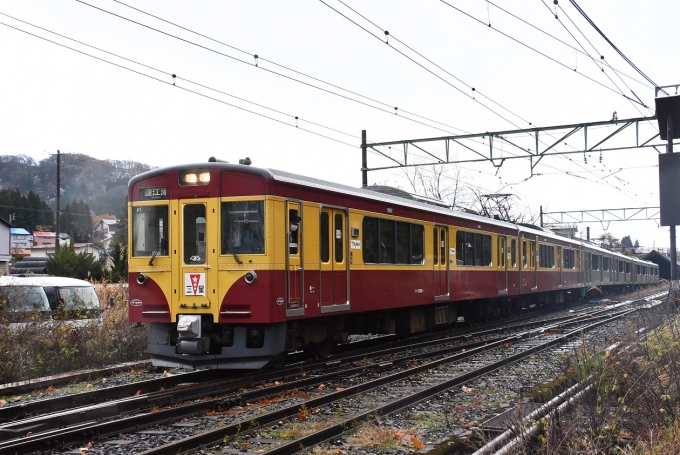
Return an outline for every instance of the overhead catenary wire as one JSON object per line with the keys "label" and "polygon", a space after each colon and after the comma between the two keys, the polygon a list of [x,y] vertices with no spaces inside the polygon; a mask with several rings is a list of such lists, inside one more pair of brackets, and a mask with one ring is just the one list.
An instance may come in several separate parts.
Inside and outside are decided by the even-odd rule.
{"label": "overhead catenary wire", "polygon": [[[179,37],[139,22],[125,17],[109,11],[102,8],[91,5],[81,0],[76,0],[80,3],[91,7],[114,16],[128,21],[152,30],[180,40],[199,47],[205,49],[209,50],[246,64],[250,66],[254,66],[252,63],[244,61],[235,57],[220,52],[206,47],[197,43],[192,42],[183,38]],[[317,87],[312,84],[307,83],[294,78],[290,78],[289,76],[283,75],[280,73],[265,69],[265,71],[273,72],[273,73],[293,80],[298,81],[306,85],[331,93],[335,93],[326,89]],[[137,8],[129,7],[131,8],[155,18],[179,27],[185,30],[191,30],[184,27],[180,26],[166,20],[142,11]],[[359,103],[387,112],[392,113],[391,111],[384,110],[379,108],[360,101],[354,100]],[[226,45],[233,49],[237,49],[242,53],[250,55],[250,54],[235,47],[236,46]],[[427,125],[421,122],[411,119],[407,119],[409,120],[426,125],[435,128],[437,128],[430,125]],[[343,98],[352,99],[340,94],[335,94]],[[122,2],[115,0],[113,0],[122,5],[129,6]],[[190,31],[204,37],[207,36],[196,32]],[[223,44],[227,44],[216,40],[212,40]],[[518,126],[511,122],[509,122],[515,126]],[[371,32],[365,30],[369,33]],[[401,116],[399,117],[406,118]],[[259,67],[263,69],[265,68]]]}
{"label": "overhead catenary wire", "polygon": [[440,0],[442,3],[459,12],[465,16],[483,25],[487,28],[489,28],[534,52],[567,69],[571,72],[579,75],[606,89],[642,105],[644,104],[619,92],[587,75],[572,68],[552,57],[544,53],[498,29],[485,23],[479,19],[444,0]]}
{"label": "overhead catenary wire", "polygon": [[[260,61],[269,63],[276,66],[327,85],[392,109],[394,104],[387,103],[327,81],[263,57],[261,55],[246,51],[223,41],[216,39],[201,33],[138,8],[127,4],[119,0],[113,0],[114,2],[171,25],[206,39],[225,46],[249,56],[255,56]],[[465,132],[467,132],[456,127],[415,113],[405,109],[401,108],[399,110],[400,114],[407,114],[448,128]]]}
{"label": "overhead catenary wire", "polygon": [[398,49],[387,42],[383,41],[383,39],[349,17],[327,3],[323,0],[318,0],[323,4],[332,10],[369,34],[380,41],[387,44],[391,48],[412,62],[462,94],[466,97],[475,101],[480,105],[502,119],[519,129],[520,127],[512,121],[485,104],[475,98],[474,96],[467,93],[430,69]]}
{"label": "overhead catenary wire", "polygon": [[[623,91],[609,75],[604,69],[604,65],[611,69],[611,66],[604,57],[568,15],[558,4],[557,6],[586,41],[595,51],[597,55],[600,55],[600,63],[602,67],[598,65],[597,59],[593,58],[590,54],[564,23],[556,13],[555,17],[562,26],[572,38],[582,49],[590,59],[601,71],[620,92],[623,93]],[[619,80],[629,89],[635,98],[640,99],[630,87],[626,83],[617,72],[613,73],[618,76]],[[629,100],[631,104],[638,112],[641,116],[645,116],[636,104]],[[542,2],[551,14],[552,16],[552,12],[547,4],[542,0]],[[651,111],[651,108],[644,106],[647,110]]]}
{"label": "overhead catenary wire", "polygon": [[[496,4],[488,0],[486,2],[508,15],[520,21],[526,25],[534,29],[558,42],[583,55],[594,61],[598,60],[591,56],[586,52],[573,46],[566,42],[518,16]],[[613,72],[617,73],[619,77],[623,76],[637,83],[653,89],[654,87],[631,76],[613,67],[607,63],[607,65],[611,68]]]}
{"label": "overhead catenary wire", "polygon": [[[476,89],[471,86],[444,69],[442,67],[426,57],[395,37],[393,33],[391,34],[359,12],[355,9],[349,6],[341,0],[338,0],[338,2],[384,33],[386,37],[388,36],[406,47],[417,55],[455,79],[457,81],[463,84],[474,91]],[[375,37],[375,35],[359,24],[329,5],[324,0],[319,0],[324,4],[368,33]],[[502,106],[489,98],[485,96],[488,99],[516,117],[530,125],[532,124],[514,112]],[[433,74],[434,73],[400,51],[390,45],[395,50],[412,61]],[[514,126],[519,128],[515,123],[509,122]],[[584,168],[581,164],[576,163],[577,166]],[[382,42],[382,38],[378,36],[377,38]],[[554,137],[550,132],[548,135]],[[389,45],[389,42],[385,41],[385,43]],[[540,142],[544,144],[546,144],[542,141]],[[597,166],[591,165],[595,168]]]}
{"label": "overhead catenary wire", "polygon": [[283,125],[339,143],[356,149],[357,144],[351,144],[306,128],[277,119],[266,115],[225,101],[185,87],[178,86],[167,80],[162,79],[105,59],[57,42],[0,21],[0,24],[18,31],[83,55],[89,57],[147,78],[181,90],[240,110]]}
{"label": "overhead catenary wire", "polygon": [[582,8],[577,4],[575,0],[569,0],[570,2],[576,9],[585,19],[620,56],[636,71],[644,78],[655,87],[659,87],[659,85],[657,84],[643,72],[627,57],[611,41],[599,28],[588,16]]}
{"label": "overhead catenary wire", "polygon": [[[186,43],[246,65],[257,68],[268,73],[287,79],[344,99],[353,102],[372,108],[387,114],[394,115],[394,111],[390,109],[386,109],[319,86],[265,67],[256,64],[211,48],[173,34],[134,20],[80,0],[76,0],[77,2],[118,18]],[[397,117],[410,121],[451,134],[451,131],[440,128],[418,120],[401,115]],[[277,66],[297,73],[314,80],[321,81],[330,86],[337,87],[320,79],[309,76],[302,73],[277,64]],[[392,106],[392,105],[374,100],[366,96],[357,94],[345,89],[341,89],[347,92],[371,101],[386,106]],[[467,132],[456,127],[432,120],[426,120],[445,126],[450,129]],[[399,112],[425,119],[427,117],[422,117],[405,110]],[[239,49],[238,51],[251,55],[246,52]],[[258,60],[265,60],[258,56]],[[228,45],[231,49],[235,46]]]}
{"label": "overhead catenary wire", "polygon": [[[488,100],[492,103],[509,113],[526,123],[530,125],[532,123],[525,119],[515,112],[497,102],[486,95],[479,91],[479,89],[467,83],[419,52],[400,40],[393,34],[389,34],[389,37],[398,42],[411,51],[426,61],[464,85],[469,89],[473,91],[478,95]],[[341,0],[337,0],[342,4],[349,9],[380,30],[384,32],[384,29],[360,13],[355,9],[351,7]]]}

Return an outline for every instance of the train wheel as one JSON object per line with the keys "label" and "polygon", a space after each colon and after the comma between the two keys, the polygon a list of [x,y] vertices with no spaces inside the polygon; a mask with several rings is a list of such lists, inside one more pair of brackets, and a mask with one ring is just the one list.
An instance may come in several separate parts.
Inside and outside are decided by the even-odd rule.
{"label": "train wheel", "polygon": [[333,340],[330,337],[319,343],[314,343],[314,347],[317,354],[320,358],[327,358],[333,352],[334,344]]}

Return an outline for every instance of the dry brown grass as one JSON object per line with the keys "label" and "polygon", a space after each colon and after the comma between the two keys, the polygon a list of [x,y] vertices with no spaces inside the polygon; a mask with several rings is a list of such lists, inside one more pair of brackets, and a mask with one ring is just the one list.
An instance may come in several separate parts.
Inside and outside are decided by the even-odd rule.
{"label": "dry brown grass", "polygon": [[[96,286],[102,308],[102,320],[79,321],[75,325],[69,321],[53,321],[35,317],[21,324],[0,323],[0,382],[13,382],[85,368],[94,368],[122,362],[145,359],[148,331],[146,327],[138,328],[128,322],[127,285],[117,285],[103,284]],[[109,297],[113,297],[115,303],[113,307],[109,307]]]}

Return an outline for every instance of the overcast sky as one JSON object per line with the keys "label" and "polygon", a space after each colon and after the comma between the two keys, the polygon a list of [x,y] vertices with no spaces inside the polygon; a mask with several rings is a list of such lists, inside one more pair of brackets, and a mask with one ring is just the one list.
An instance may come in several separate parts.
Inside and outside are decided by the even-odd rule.
{"label": "overcast sky", "polygon": [[[132,160],[159,166],[205,161],[212,155],[233,162],[249,155],[254,165],[285,170],[360,187],[361,181],[360,130],[367,129],[369,141],[376,142],[523,128],[610,120],[615,110],[619,119],[654,116],[654,86],[624,61],[567,0],[555,6],[552,0],[477,0],[359,1],[355,0],[209,1],[129,0],[128,5],[112,0],[0,0],[0,155],[27,155],[39,161],[58,151],[86,154],[101,159]],[[647,148],[591,154],[546,158],[532,171],[528,160],[507,161],[497,170],[489,162],[459,165],[462,184],[518,195],[517,203],[536,211],[549,211],[658,206],[657,150]],[[680,13],[680,1],[580,0],[576,1],[602,32],[657,85],[680,84],[677,24]],[[668,230],[651,221],[611,223],[608,230],[618,238],[629,235],[646,247],[668,247]],[[382,183],[408,188],[401,169],[368,172],[369,184]],[[392,162],[375,153],[369,153],[369,167],[389,166]],[[646,140],[658,131],[654,122],[640,125],[640,137]],[[571,150],[583,139],[577,133],[556,149]],[[634,128],[616,142],[620,146],[634,144]],[[424,160],[425,154],[411,146],[409,162]],[[593,238],[604,231],[598,222],[590,225]],[[496,151],[504,156],[518,154],[510,146]],[[589,143],[604,133],[595,129],[589,132]],[[443,148],[433,145],[427,151],[443,154]],[[388,152],[403,156],[401,149]]]}

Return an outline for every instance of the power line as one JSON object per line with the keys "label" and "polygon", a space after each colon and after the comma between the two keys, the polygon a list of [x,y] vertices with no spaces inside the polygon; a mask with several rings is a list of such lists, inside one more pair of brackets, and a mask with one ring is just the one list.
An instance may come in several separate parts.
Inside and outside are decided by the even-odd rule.
{"label": "power line", "polygon": [[[612,69],[611,65],[606,60],[604,57],[592,43],[583,32],[562,8],[558,4],[558,7],[564,14],[571,23],[586,41],[595,51],[600,57],[602,67],[597,65],[597,60],[590,55],[579,41],[571,32],[558,16],[556,13],[555,17],[562,26],[590,58],[593,63],[601,69],[601,71],[620,92],[623,93],[621,89],[604,70],[604,65]],[[624,84],[637,99],[641,101],[637,95],[626,83],[616,71],[613,73],[618,76],[619,80]],[[645,116],[635,103],[629,100],[632,106],[637,110],[640,115]],[[544,5],[550,10],[547,4],[542,0]],[[644,106],[650,111],[652,109],[646,106]]]}
{"label": "power line", "polygon": [[345,3],[341,0],[337,0],[342,4],[349,9],[377,28],[384,32],[386,36],[388,36],[398,42],[417,55],[426,61],[453,78],[473,91],[477,94],[483,97],[502,109],[518,118],[531,126],[531,122],[523,118],[519,115],[482,93],[477,89],[454,75],[436,63],[397,38],[392,34],[385,30],[363,15]]}
{"label": "power line", "polygon": [[[597,60],[586,52],[585,52],[575,47],[555,36],[534,25],[509,11],[492,2],[487,0],[487,3],[495,7],[501,11],[520,21],[525,24],[534,29],[568,47],[571,49],[588,57],[594,61]],[[608,64],[608,65],[613,71],[619,75],[622,75],[642,85],[646,85],[645,83],[634,78],[633,77],[614,68]],[[649,88],[655,88],[650,86],[646,86]]]}
{"label": "power line", "polygon": [[466,12],[452,5],[444,0],[440,0],[441,2],[464,15],[483,25],[487,28],[489,28],[519,44],[534,52],[567,69],[571,72],[579,75],[604,88],[620,95],[644,106],[644,104],[623,94],[618,92],[610,87],[574,69],[569,67],[563,63],[532,47],[513,37],[502,31],[487,24]]}
{"label": "power line", "polygon": [[[391,45],[387,41],[383,41],[380,36],[376,35],[360,24],[350,18],[346,15],[331,6],[323,0],[318,0],[332,10],[372,36],[382,42],[386,43],[391,48],[415,64],[431,74],[460,93],[478,103],[483,107],[512,125],[518,128],[521,128],[513,122],[483,103],[475,99],[475,97],[468,94],[461,89],[434,72],[403,52]],[[473,93],[476,90],[472,87]],[[385,31],[386,36],[389,34]]]}
{"label": "power line", "polygon": [[625,61],[643,77],[655,87],[660,87],[653,81],[629,59],[621,52],[597,26],[587,15],[579,6],[574,0],[569,0],[570,2],[576,9],[586,20],[611,46]]}
{"label": "power line", "polygon": [[[80,0],[76,0],[77,2],[113,16],[186,43],[246,65],[258,68],[264,71],[287,79],[344,99],[393,115],[395,112],[388,110],[331,90],[316,85],[288,75],[269,69],[222,52],[153,27],[93,5]],[[426,123],[404,116],[398,116],[398,117],[441,131],[449,132],[448,131]],[[387,106],[391,105],[377,101],[365,96],[357,94],[359,96],[377,103]],[[334,85],[313,77],[304,75],[314,80],[320,81],[330,86],[338,87]],[[459,128],[433,121],[431,122],[441,124],[449,128],[461,131]],[[300,74],[304,74],[279,65],[278,66]],[[349,93],[356,93],[345,89],[341,89]],[[219,42],[232,48],[235,47]],[[408,113],[410,115],[417,116],[416,114]],[[421,119],[426,117],[419,116]],[[239,49],[240,52],[246,52]]]}
{"label": "power line", "polygon": [[[278,123],[287,126],[295,128],[300,130],[356,149],[357,145],[348,143],[305,128],[294,125],[266,115],[216,98],[187,88],[175,85],[175,84],[122,65],[65,45],[49,39],[18,28],[0,21],[0,24],[59,46],[86,56],[145,77],[150,79],[176,88],[220,103],[252,114]],[[218,92],[220,90],[212,89]]]}
{"label": "power line", "polygon": [[[258,60],[269,63],[276,66],[335,88],[390,108],[393,108],[393,105],[342,87],[324,80],[268,59],[256,54],[244,50],[191,29],[170,21],[163,18],[127,4],[119,0],[113,0],[114,2],[166,23],[206,39],[225,46],[250,56],[254,57]],[[412,116],[456,130],[463,131],[458,128],[400,108],[399,110],[401,114],[405,113]]]}
{"label": "power line", "polygon": [[[368,18],[349,6],[341,0],[337,1],[369,23],[383,32],[386,37],[390,37],[404,46],[431,64],[443,71],[447,74],[474,91],[476,89],[471,86],[444,69],[432,61],[398,39],[392,34],[382,28]],[[375,37],[375,35],[354,21],[330,6],[322,0],[320,0],[322,3],[364,30],[365,31]],[[484,95],[483,96],[513,115],[531,125],[531,123],[527,121],[517,114],[502,106]],[[402,52],[391,46],[390,47],[405,56]],[[386,39],[385,43],[389,45],[388,39]],[[584,168],[580,164],[576,163],[579,167]],[[408,58],[416,63],[414,60],[406,56]],[[510,123],[517,127],[518,126],[511,122]],[[379,37],[377,37],[381,41],[383,40]],[[623,92],[619,91],[623,96]],[[541,143],[546,144],[542,140]],[[419,64],[420,67],[425,67]],[[593,167],[597,166],[592,165]],[[510,154],[515,156],[514,154]]]}

